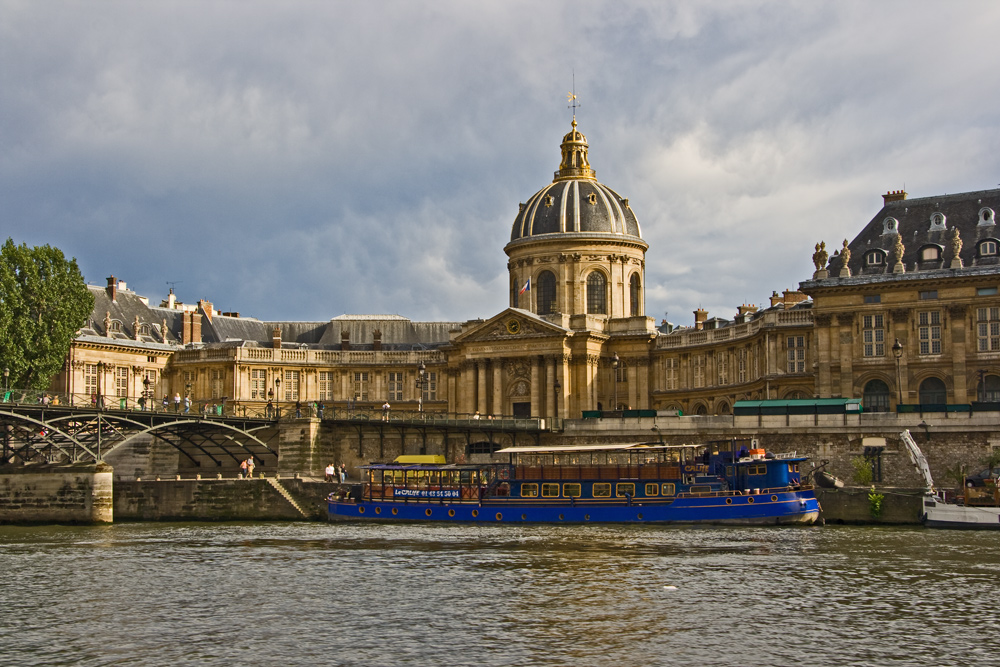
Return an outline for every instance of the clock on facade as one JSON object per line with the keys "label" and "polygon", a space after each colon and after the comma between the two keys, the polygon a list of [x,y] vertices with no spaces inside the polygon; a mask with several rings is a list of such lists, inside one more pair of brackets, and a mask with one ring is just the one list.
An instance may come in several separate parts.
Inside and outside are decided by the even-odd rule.
{"label": "clock on facade", "polygon": [[519,321],[515,319],[507,320],[506,326],[507,330],[510,334],[515,334],[519,333],[521,327]]}

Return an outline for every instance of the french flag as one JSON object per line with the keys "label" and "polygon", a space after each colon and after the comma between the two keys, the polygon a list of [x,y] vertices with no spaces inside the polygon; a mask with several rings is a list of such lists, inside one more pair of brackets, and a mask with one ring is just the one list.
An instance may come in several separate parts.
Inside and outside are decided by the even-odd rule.
{"label": "french flag", "polygon": [[530,277],[529,277],[526,282],[524,286],[520,289],[519,295],[523,294],[525,291],[529,291],[530,289]]}

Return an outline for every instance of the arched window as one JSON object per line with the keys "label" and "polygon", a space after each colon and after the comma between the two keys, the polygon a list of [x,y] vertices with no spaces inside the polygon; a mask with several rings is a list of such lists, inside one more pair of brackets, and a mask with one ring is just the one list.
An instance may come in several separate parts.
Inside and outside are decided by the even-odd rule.
{"label": "arched window", "polygon": [[990,256],[994,256],[998,254],[998,243],[994,240],[984,240],[978,245],[980,257]]}
{"label": "arched window", "polygon": [[921,404],[945,404],[947,401],[947,390],[944,382],[938,378],[933,377],[925,379],[920,385],[919,390],[919,400]]}
{"label": "arched window", "polygon": [[537,277],[537,314],[544,315],[553,313],[555,309],[556,293],[556,280],[554,274],[549,271],[544,271]]}
{"label": "arched window", "polygon": [[984,380],[977,383],[977,400],[984,402],[1000,402],[1000,377],[993,375],[987,375]]}
{"label": "arched window", "polygon": [[630,281],[630,296],[631,316],[635,317],[641,315],[641,288],[639,276],[637,273],[631,276]]}
{"label": "arched window", "polygon": [[603,274],[598,271],[592,271],[587,278],[587,314],[607,314],[606,297],[606,280]]}
{"label": "arched window", "polygon": [[115,320],[113,320],[110,325],[110,331],[112,332],[121,333],[123,329],[122,322]]}
{"label": "arched window", "polygon": [[862,407],[864,412],[886,412],[889,410],[890,396],[889,386],[882,380],[875,379],[868,382],[864,387],[862,399]]}

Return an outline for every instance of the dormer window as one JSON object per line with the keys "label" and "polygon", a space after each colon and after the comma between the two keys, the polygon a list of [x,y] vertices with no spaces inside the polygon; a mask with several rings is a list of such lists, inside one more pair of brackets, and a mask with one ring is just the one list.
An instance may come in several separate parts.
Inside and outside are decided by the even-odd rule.
{"label": "dormer window", "polygon": [[931,215],[931,222],[930,231],[942,231],[946,229],[946,218],[943,213],[936,212]]}
{"label": "dormer window", "polygon": [[885,255],[883,251],[879,250],[874,250],[867,253],[865,257],[865,264],[870,267],[881,266],[885,264]]}
{"label": "dormer window", "polygon": [[985,208],[980,210],[978,224],[980,226],[988,226],[995,225],[995,212],[990,208]]}
{"label": "dormer window", "polygon": [[921,249],[920,254],[920,261],[935,261],[940,259],[941,253],[940,247],[936,246],[928,246]]}
{"label": "dormer window", "polygon": [[588,200],[589,204],[594,205],[598,204],[597,203],[597,196],[595,193],[591,193],[590,195],[589,193]]}
{"label": "dormer window", "polygon": [[883,221],[884,230],[883,228],[883,234],[898,234],[898,222],[895,218],[889,217]]}
{"label": "dormer window", "polygon": [[122,323],[116,320],[111,322],[109,329],[110,332],[115,333],[122,333]]}
{"label": "dormer window", "polygon": [[551,207],[553,204],[553,197],[550,195],[546,195],[543,202],[545,207]]}
{"label": "dormer window", "polygon": [[978,253],[980,257],[996,256],[998,252],[998,244],[996,240],[983,240],[978,247]]}
{"label": "dormer window", "polygon": [[139,330],[140,335],[146,336],[150,335],[150,326],[144,323],[140,325]]}

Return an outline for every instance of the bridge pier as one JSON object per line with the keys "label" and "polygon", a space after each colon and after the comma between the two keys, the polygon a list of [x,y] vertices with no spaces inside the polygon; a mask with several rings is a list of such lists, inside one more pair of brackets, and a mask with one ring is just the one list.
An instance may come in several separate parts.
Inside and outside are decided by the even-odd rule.
{"label": "bridge pier", "polygon": [[0,523],[78,523],[82,524],[109,523],[113,521],[113,469],[103,461],[98,463],[44,464],[0,468]]}
{"label": "bridge pier", "polygon": [[325,467],[331,461],[324,461],[321,450],[321,420],[313,417],[283,420],[278,423],[278,475],[291,476],[297,473],[304,476],[315,477],[323,477]]}

